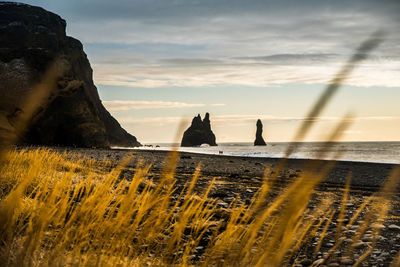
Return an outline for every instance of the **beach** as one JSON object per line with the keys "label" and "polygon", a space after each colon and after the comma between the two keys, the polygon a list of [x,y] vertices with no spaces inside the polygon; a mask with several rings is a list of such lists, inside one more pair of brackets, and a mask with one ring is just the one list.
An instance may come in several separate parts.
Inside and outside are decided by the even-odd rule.
{"label": "beach", "polygon": [[[313,171],[316,166],[322,167],[332,165],[331,169],[323,180],[320,186],[333,189],[344,187],[347,178],[350,173],[352,174],[351,183],[351,189],[369,192],[374,192],[378,191],[383,183],[397,165],[396,164],[341,161],[318,160],[296,159],[286,159],[283,170],[277,175],[278,181],[284,183],[300,176],[302,172],[309,170]],[[257,187],[257,183],[261,183],[267,168],[270,170],[269,175],[271,174],[283,159],[275,158],[247,157],[203,154],[197,153],[179,152],[179,157],[176,172],[179,178],[189,176],[193,174],[197,166],[201,164],[201,174],[208,177],[215,177],[236,183],[242,183],[249,179],[256,184],[251,187]],[[134,168],[138,160],[142,160],[145,163],[152,164],[150,172],[155,173],[161,171],[165,160],[170,152],[166,151],[153,150],[103,149],[61,148],[55,148],[56,150],[70,152],[73,154],[79,154],[99,160],[104,159],[108,159],[112,161],[116,164],[127,156],[132,156],[132,160],[127,167]]]}
{"label": "beach", "polygon": [[[308,175],[313,179],[318,179],[318,174],[326,173],[311,195],[305,210],[309,217],[303,220],[318,220],[312,214],[323,206],[324,201],[328,200],[330,209],[331,219],[322,229],[314,233],[288,261],[294,266],[321,266],[342,266],[353,265],[371,248],[366,259],[362,262],[360,266],[387,266],[395,259],[400,248],[400,199],[398,189],[392,186],[384,195],[377,195],[392,171],[398,166],[394,164],[316,160],[286,159],[281,171],[276,170],[281,167],[282,159],[242,157],[179,152],[174,176],[175,180],[175,191],[171,196],[172,204],[181,198],[180,193],[192,179],[197,167],[200,167],[200,174],[193,190],[201,197],[212,182],[213,185],[208,195],[210,200],[216,201],[217,207],[211,221],[227,222],[232,211],[232,205],[251,205],[253,197],[266,180],[276,179],[270,186],[270,192],[265,200],[266,207],[286,191],[296,180]],[[98,168],[110,171],[122,163],[124,164],[120,175],[121,179],[132,180],[136,171],[146,165],[151,164],[146,178],[157,184],[170,154],[168,151],[116,149],[94,149],[53,147],[49,149],[64,153],[70,158],[84,158],[99,162],[106,160],[109,164],[92,165],[94,169]],[[370,201],[379,203],[381,197],[392,200],[383,218],[370,221],[375,211],[382,204],[362,206]],[[201,261],[201,256],[205,253],[210,236],[204,234],[192,259]],[[349,173],[353,173],[348,198],[344,201],[344,190]],[[338,240],[336,234],[339,227],[341,236]],[[191,239],[188,232],[183,238]]]}

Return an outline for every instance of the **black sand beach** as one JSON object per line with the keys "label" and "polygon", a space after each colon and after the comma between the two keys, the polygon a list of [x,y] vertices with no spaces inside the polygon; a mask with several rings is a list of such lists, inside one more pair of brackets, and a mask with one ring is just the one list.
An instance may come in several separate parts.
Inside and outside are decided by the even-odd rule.
{"label": "black sand beach", "polygon": [[[383,183],[397,165],[395,164],[342,161],[296,159],[287,159],[282,171],[278,176],[280,182],[290,181],[299,176],[303,172],[307,170],[315,170],[315,167],[322,168],[332,164],[332,168],[324,179],[321,185],[327,188],[340,188],[344,186],[349,173],[352,173],[351,185],[351,189],[370,192],[378,191]],[[243,157],[203,154],[183,152],[179,152],[179,160],[176,172],[179,177],[181,175],[186,176],[194,173],[196,167],[201,163],[201,174],[208,177],[218,177],[227,179],[233,182],[239,182],[249,179],[260,182],[264,176],[266,168],[270,169],[273,173],[282,160],[277,158]],[[109,159],[116,163],[129,155],[133,155],[133,160],[128,167],[134,167],[139,159],[147,163],[152,163],[151,171],[156,172],[161,170],[165,159],[168,155],[169,151],[150,150],[134,149],[136,150],[120,149],[93,149],[55,148],[58,150],[81,154],[96,159]]]}
{"label": "black sand beach", "polygon": [[[215,198],[218,204],[217,219],[229,218],[229,205],[234,199],[238,198],[238,204],[244,203],[249,205],[252,198],[264,181],[264,172],[270,177],[276,175],[277,181],[272,187],[272,191],[269,197],[273,199],[285,190],[289,184],[305,173],[317,167],[317,172],[326,167],[331,166],[329,173],[317,187],[309,202],[307,209],[316,209],[323,199],[333,199],[332,206],[339,213],[342,206],[344,188],[346,183],[346,179],[351,171],[352,175],[350,194],[345,206],[346,210],[343,222],[349,222],[351,218],[368,199],[380,190],[386,179],[398,165],[388,164],[340,161],[334,162],[330,161],[291,159],[286,160],[285,166],[280,173],[274,173],[281,160],[273,158],[257,158],[185,153],[180,152],[175,175],[177,192],[192,178],[197,166],[201,163],[201,173],[196,185],[195,191],[201,194],[215,178],[214,186],[208,197]],[[360,215],[354,223],[348,227],[341,226],[344,236],[341,245],[336,250],[326,266],[342,266],[353,265],[371,246],[374,250],[360,266],[389,266],[400,250],[400,199],[398,189],[393,188],[392,201],[387,215],[383,220],[364,230],[364,234],[355,245],[352,240],[357,230],[362,228],[365,220],[364,215],[368,213],[368,208],[362,210]],[[153,164],[147,176],[156,182],[163,168],[165,160],[169,153],[165,151],[145,150],[60,148],[53,148],[58,151],[67,152],[72,157],[85,157],[96,160],[106,159],[111,161],[113,166],[117,166],[126,156],[133,156],[132,161],[127,164],[122,173],[124,178],[130,179],[134,176],[136,166],[139,161],[143,164]],[[297,254],[292,266],[319,266],[318,262],[324,258],[337,241],[335,235],[339,222],[336,215],[329,225],[320,248],[316,257],[312,255],[318,243],[320,232],[316,234]],[[348,243],[355,246],[352,255],[348,254]],[[379,229],[378,237],[373,234],[376,225]],[[201,256],[201,249],[195,257]],[[178,196],[172,196],[173,200]]]}

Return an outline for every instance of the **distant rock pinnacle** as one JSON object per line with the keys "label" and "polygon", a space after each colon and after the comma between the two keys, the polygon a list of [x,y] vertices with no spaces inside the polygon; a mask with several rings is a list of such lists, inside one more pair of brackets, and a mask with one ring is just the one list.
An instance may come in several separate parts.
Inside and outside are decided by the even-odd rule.
{"label": "distant rock pinnacle", "polygon": [[257,122],[256,138],[254,142],[254,146],[266,146],[266,142],[264,140],[262,136],[263,129],[263,125],[260,119],[258,119]]}
{"label": "distant rock pinnacle", "polygon": [[191,125],[184,133],[181,144],[184,147],[199,146],[203,144],[207,144],[211,146],[217,146],[216,142],[216,138],[214,134],[211,129],[210,121],[209,117],[209,113],[206,113],[204,118],[202,121],[200,114],[193,118]]}

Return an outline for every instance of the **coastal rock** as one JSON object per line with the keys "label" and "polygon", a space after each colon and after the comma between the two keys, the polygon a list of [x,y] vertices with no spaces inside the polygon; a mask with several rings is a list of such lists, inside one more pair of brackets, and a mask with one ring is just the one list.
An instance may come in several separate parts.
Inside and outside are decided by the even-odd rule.
{"label": "coastal rock", "polygon": [[[127,146],[139,146],[140,144],[135,137],[125,131],[103,106],[96,88],[92,79],[92,69],[80,41],[66,35],[66,22],[60,17],[39,7],[16,3],[2,2],[0,7],[0,136],[22,143],[32,144],[89,147]],[[17,124],[22,121],[24,125],[23,130]]]}
{"label": "coastal rock", "polygon": [[254,146],[266,146],[266,144],[262,136],[263,130],[263,125],[260,119],[258,119],[257,122],[256,138],[254,142]]}
{"label": "coastal rock", "polygon": [[200,114],[193,118],[191,125],[184,133],[181,143],[181,146],[185,147],[198,146],[205,144],[212,146],[217,146],[216,142],[216,138],[214,134],[211,129],[209,115],[209,113],[206,113],[204,118],[202,121]]}

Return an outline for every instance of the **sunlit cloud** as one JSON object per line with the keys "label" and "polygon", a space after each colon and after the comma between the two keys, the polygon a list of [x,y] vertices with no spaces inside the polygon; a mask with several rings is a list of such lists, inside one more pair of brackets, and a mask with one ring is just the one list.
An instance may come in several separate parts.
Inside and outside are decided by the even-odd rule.
{"label": "sunlit cloud", "polygon": [[362,134],[363,132],[364,131],[356,130],[347,130],[343,131],[343,134],[356,135]]}
{"label": "sunlit cloud", "polygon": [[[94,16],[93,21],[82,18],[83,22],[70,25],[70,30],[88,45],[88,53],[94,68],[95,82],[100,85],[107,85],[152,88],[177,86],[182,87],[193,87],[223,85],[268,86],[279,84],[295,83],[310,84],[315,83],[326,84],[352,53],[359,43],[377,29],[383,29],[388,33],[385,42],[374,52],[369,61],[364,62],[347,81],[347,85],[396,87],[400,86],[398,75],[400,68],[399,23],[396,19],[400,4],[395,1],[387,1],[381,4],[371,1],[353,5],[347,2],[336,1],[328,4],[320,2],[306,1],[300,4],[269,1],[254,1],[250,4],[238,1],[230,3],[203,1],[171,3],[166,4],[161,1],[151,2],[133,8],[127,3],[120,3],[124,8],[113,7],[121,13],[137,14],[122,17],[111,12],[102,17]],[[163,7],[158,9],[148,8],[153,5]],[[100,28],[98,19],[102,22]],[[236,19],[240,13],[240,20]]]}
{"label": "sunlit cloud", "polygon": [[103,104],[108,110],[113,111],[132,110],[151,109],[155,109],[176,108],[183,108],[202,107],[206,105],[204,104],[187,103],[177,102],[155,101],[130,101],[114,100],[112,101],[102,101]]}
{"label": "sunlit cloud", "polygon": [[214,104],[209,105],[215,107],[226,106],[226,104],[222,103],[216,103]]}
{"label": "sunlit cloud", "polygon": [[[294,83],[311,84],[315,83],[328,84],[335,73],[342,65],[342,61],[333,61],[329,63],[312,59],[309,63],[310,57],[295,57],[290,59],[290,63],[286,61],[273,63],[247,59],[239,60],[226,59],[205,66],[203,62],[191,61],[189,66],[187,62],[181,63],[177,61],[173,64],[155,64],[137,65],[107,64],[95,65],[94,79],[97,84],[108,85],[151,88],[173,86],[190,87],[226,85],[264,86],[278,84]],[[399,72],[400,68],[400,60],[371,59],[362,64],[345,83],[354,86],[373,86],[396,87],[400,86]]]}
{"label": "sunlit cloud", "polygon": [[[304,117],[277,116],[269,115],[221,115],[219,116],[211,116],[210,119],[212,124],[233,124],[254,123],[259,119],[266,122],[298,122],[311,119]],[[172,117],[149,117],[143,118],[121,117],[117,118],[121,123],[128,124],[140,124],[145,123],[145,124],[170,123],[177,123],[183,120],[188,121],[192,119],[192,117],[179,117],[176,116]],[[400,120],[400,117],[390,116],[363,116],[350,119],[353,121],[383,121]],[[323,116],[325,117],[310,118],[322,122],[326,121],[333,122],[338,122],[342,120],[342,117],[330,116]]]}

